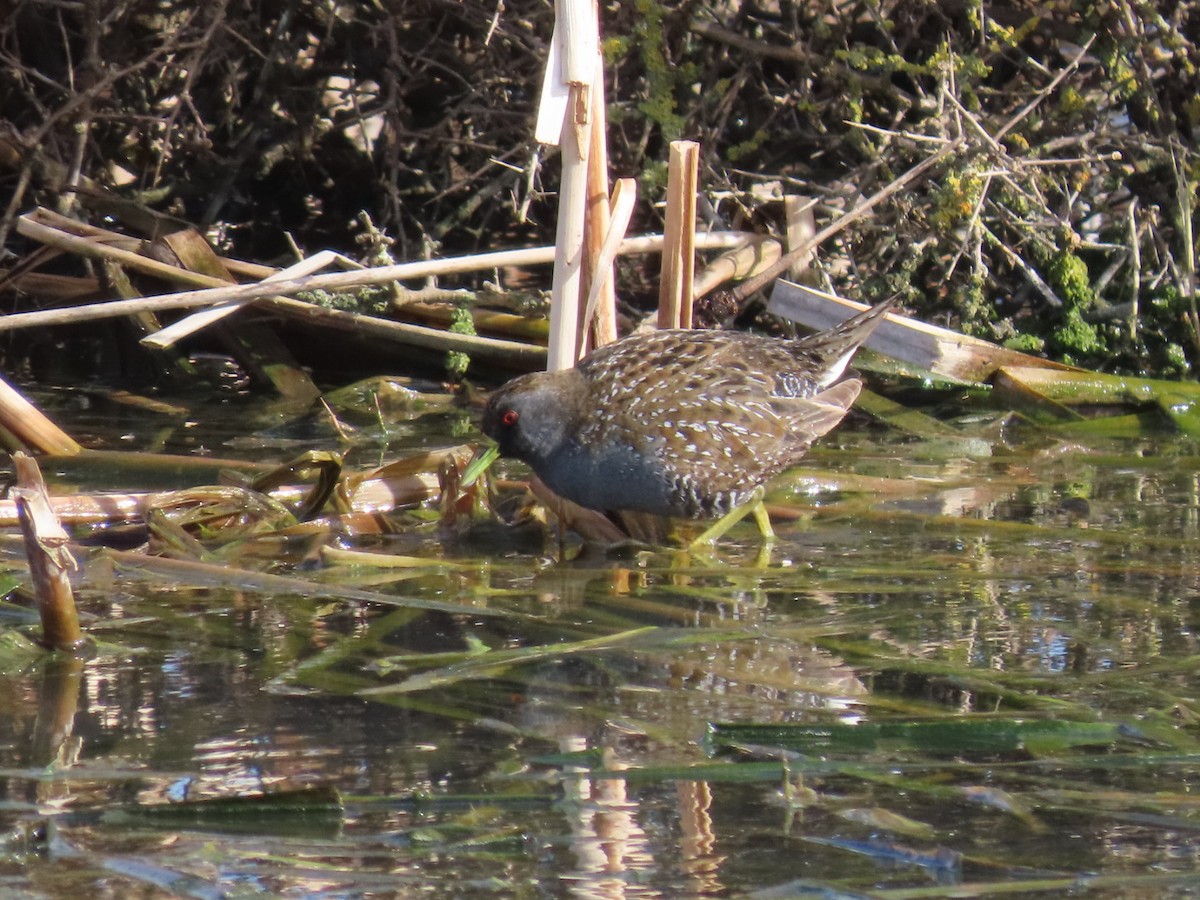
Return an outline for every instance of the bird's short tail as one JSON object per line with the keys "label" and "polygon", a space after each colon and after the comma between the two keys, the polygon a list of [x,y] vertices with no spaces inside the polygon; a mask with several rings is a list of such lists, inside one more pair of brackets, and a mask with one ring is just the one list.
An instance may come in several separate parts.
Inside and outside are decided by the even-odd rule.
{"label": "bird's short tail", "polygon": [[841,378],[857,350],[883,320],[886,314],[896,303],[898,295],[894,296],[842,322],[833,328],[798,340],[794,346],[797,353],[809,354],[819,359],[822,376],[819,385],[825,387],[832,384]]}

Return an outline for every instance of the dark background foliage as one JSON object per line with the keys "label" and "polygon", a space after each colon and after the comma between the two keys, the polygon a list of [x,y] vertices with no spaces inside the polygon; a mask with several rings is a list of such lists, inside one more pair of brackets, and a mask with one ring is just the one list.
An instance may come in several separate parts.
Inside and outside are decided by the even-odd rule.
{"label": "dark background foliage", "polygon": [[[1191,371],[1200,347],[1194,292],[1195,216],[1200,126],[1200,12],[1196,3],[773,2],[621,0],[602,4],[613,173],[639,177],[643,197],[636,228],[657,228],[667,142],[680,136],[702,141],[702,182],[710,225],[778,229],[778,197],[787,192],[816,198],[820,222],[829,220],[953,139],[962,147],[930,180],[905,191],[824,246],[821,277],[840,292],[869,301],[899,290],[908,309],[987,338],[1096,367],[1177,375]],[[360,210],[395,238],[397,259],[552,241],[556,163],[530,138],[553,13],[549,0],[428,0],[175,3],[151,0],[12,3],[0,26],[0,157],[9,263],[29,251],[11,232],[12,217],[35,204],[62,205],[94,188],[106,188],[207,229],[224,252],[265,262],[327,247],[353,251]],[[631,294],[654,274],[630,269],[624,275]]]}

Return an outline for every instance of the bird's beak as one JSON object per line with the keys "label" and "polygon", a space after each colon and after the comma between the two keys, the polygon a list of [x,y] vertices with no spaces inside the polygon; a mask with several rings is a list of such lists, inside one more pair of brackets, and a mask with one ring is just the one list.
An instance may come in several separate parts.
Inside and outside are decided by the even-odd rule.
{"label": "bird's beak", "polygon": [[460,482],[460,487],[465,488],[470,487],[491,465],[500,454],[499,446],[495,443],[488,447],[478,449],[466,467],[463,471]]}

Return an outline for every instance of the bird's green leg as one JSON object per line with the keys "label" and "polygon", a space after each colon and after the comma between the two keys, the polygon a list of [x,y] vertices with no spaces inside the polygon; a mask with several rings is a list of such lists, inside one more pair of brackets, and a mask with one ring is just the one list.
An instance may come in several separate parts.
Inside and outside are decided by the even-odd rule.
{"label": "bird's green leg", "polygon": [[735,525],[749,514],[753,514],[764,542],[773,541],[775,536],[763,502],[764,490],[760,485],[752,493],[749,499],[723,516],[691,542],[691,547],[712,543],[719,539]]}
{"label": "bird's green leg", "polygon": [[754,501],[754,506],[752,511],[760,533],[764,543],[770,542],[774,540],[775,536],[766,507],[762,499],[761,493],[763,489],[759,487],[760,496]]}

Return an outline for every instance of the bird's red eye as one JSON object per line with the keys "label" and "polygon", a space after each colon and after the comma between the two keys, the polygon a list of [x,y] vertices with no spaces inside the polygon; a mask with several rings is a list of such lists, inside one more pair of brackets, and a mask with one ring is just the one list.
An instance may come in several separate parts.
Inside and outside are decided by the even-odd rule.
{"label": "bird's red eye", "polygon": [[518,412],[513,409],[506,409],[501,416],[501,422],[504,426],[511,427],[516,425],[520,417]]}

